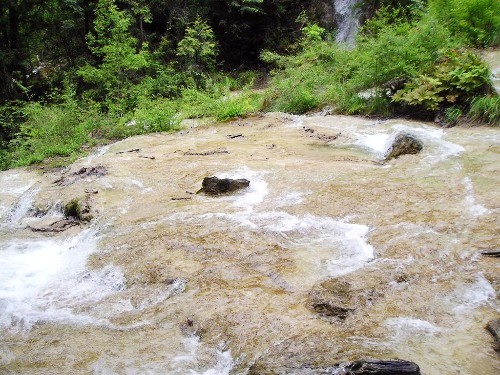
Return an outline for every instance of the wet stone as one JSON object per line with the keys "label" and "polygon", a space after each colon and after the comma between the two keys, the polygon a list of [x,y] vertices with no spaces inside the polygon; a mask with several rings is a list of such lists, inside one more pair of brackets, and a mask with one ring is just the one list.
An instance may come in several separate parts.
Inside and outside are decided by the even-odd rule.
{"label": "wet stone", "polygon": [[28,228],[35,232],[61,232],[66,230],[74,226],[79,225],[80,221],[73,217],[69,217],[64,219],[58,220],[47,225],[41,224],[43,225],[30,225]]}
{"label": "wet stone", "polygon": [[416,138],[412,135],[408,134],[398,134],[395,139],[393,143],[387,152],[384,159],[387,160],[393,159],[405,154],[417,154],[423,149],[423,145],[421,141]]}
{"label": "wet stone", "polygon": [[346,364],[341,365],[337,371],[330,374],[349,375],[421,375],[420,370],[418,365],[412,362],[401,360],[361,360]]}
{"label": "wet stone", "polygon": [[486,328],[491,334],[494,338],[494,344],[493,346],[494,350],[500,352],[500,319],[494,319],[496,320],[492,320],[487,323]]}
{"label": "wet stone", "polygon": [[333,366],[315,366],[307,365],[276,369],[264,369],[257,366],[251,366],[249,375],[276,374],[313,375],[421,375],[420,369],[418,365],[412,362],[403,360],[383,360],[367,359],[351,362],[337,364]]}
{"label": "wet stone", "polygon": [[83,167],[68,176],[64,176],[54,181],[54,184],[61,186],[66,186],[70,185],[74,183],[78,180],[93,176],[97,177],[101,177],[107,175],[108,171],[106,167],[101,165],[90,167]]}
{"label": "wet stone", "polygon": [[224,178],[220,179],[214,176],[210,177],[204,177],[202,184],[202,188],[197,193],[204,193],[208,195],[219,195],[229,193],[248,187],[250,183],[250,181],[246,179],[234,179]]}

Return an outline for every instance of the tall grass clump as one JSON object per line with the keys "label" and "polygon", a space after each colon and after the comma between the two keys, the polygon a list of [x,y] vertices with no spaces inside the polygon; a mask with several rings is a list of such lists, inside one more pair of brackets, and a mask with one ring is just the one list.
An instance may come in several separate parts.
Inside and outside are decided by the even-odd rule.
{"label": "tall grass clump", "polygon": [[470,120],[479,122],[487,124],[493,126],[500,126],[500,96],[496,96],[488,96],[478,97],[472,100],[469,110],[467,115]]}
{"label": "tall grass clump", "polygon": [[14,166],[29,165],[43,160],[48,157],[65,156],[70,156],[79,152],[80,148],[89,138],[89,132],[88,123],[82,120],[78,113],[78,109],[75,103],[67,103],[60,105],[44,106],[39,103],[30,103],[24,107],[24,112],[27,119],[20,127],[20,130],[15,139],[11,142],[12,152],[12,161]]}

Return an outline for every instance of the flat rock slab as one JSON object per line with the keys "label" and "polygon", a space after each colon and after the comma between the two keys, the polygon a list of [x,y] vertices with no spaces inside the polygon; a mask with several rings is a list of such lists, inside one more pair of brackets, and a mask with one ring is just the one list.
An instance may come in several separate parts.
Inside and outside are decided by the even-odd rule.
{"label": "flat rock slab", "polygon": [[37,232],[61,232],[66,230],[71,227],[76,226],[80,224],[80,222],[74,218],[67,218],[65,219],[58,220],[49,224],[44,224],[32,225],[28,226],[32,231]]}
{"label": "flat rock slab", "polygon": [[224,178],[220,179],[214,176],[210,177],[204,177],[202,184],[202,188],[197,193],[204,193],[208,195],[215,195],[213,196],[229,193],[248,187],[251,181],[244,179],[234,179]]}
{"label": "flat rock slab", "polygon": [[92,176],[99,177],[107,175],[108,171],[106,167],[101,165],[97,166],[89,167],[83,167],[68,176],[63,176],[55,181],[54,180],[54,184],[61,186],[66,186],[70,185],[74,183],[78,180],[86,178]]}

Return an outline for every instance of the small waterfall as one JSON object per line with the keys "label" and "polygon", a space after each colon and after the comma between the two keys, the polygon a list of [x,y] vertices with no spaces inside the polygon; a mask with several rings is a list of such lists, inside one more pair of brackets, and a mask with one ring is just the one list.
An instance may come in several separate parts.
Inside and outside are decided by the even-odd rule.
{"label": "small waterfall", "polygon": [[360,0],[334,0],[335,20],[338,26],[338,32],[336,36],[336,43],[344,43],[348,45],[354,44],[355,38],[360,25],[360,11],[358,7]]}

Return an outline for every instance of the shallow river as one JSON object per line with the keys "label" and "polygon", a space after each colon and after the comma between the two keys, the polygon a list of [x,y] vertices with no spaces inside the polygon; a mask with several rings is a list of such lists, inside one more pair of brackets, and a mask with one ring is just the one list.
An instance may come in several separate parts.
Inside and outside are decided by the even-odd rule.
{"label": "shallow river", "polygon": [[[500,268],[498,259],[479,255],[483,250],[498,250],[500,221],[500,130],[485,128],[456,128],[444,130],[429,124],[399,120],[382,121],[352,117],[269,114],[260,117],[190,128],[175,134],[156,134],[130,138],[102,149],[62,171],[14,170],[0,173],[0,374],[310,374],[337,363],[362,358],[401,358],[418,363],[424,375],[453,374],[500,374],[500,358],[492,347],[492,338],[484,328],[488,321],[499,317]],[[320,314],[311,307],[311,293],[326,280],[349,282],[352,294],[352,308],[344,319]],[[61,205],[75,198],[88,201],[94,220],[58,233],[32,231],[62,218]],[[204,177],[212,176],[250,179],[249,188],[228,196],[211,197],[196,193]],[[397,132],[411,133],[425,144],[422,153],[379,162]],[[74,176],[76,170],[96,166],[106,167],[106,175]]]}

